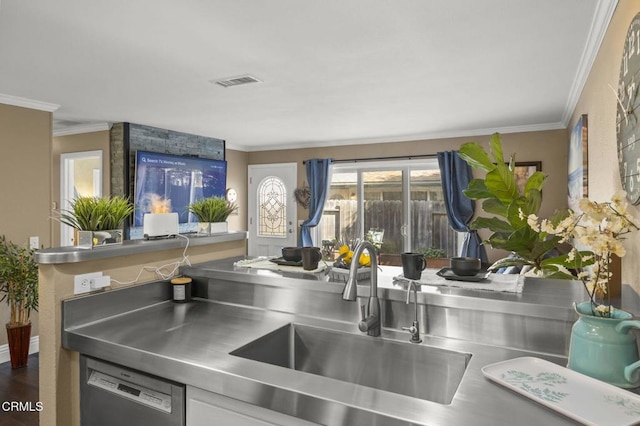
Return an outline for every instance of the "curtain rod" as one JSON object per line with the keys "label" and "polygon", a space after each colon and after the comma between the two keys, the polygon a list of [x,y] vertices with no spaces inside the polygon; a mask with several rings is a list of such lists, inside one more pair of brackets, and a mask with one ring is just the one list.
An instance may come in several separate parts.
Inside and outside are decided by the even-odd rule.
{"label": "curtain rod", "polygon": [[[404,160],[402,159],[408,160],[422,158],[436,158],[438,154],[422,154],[418,155],[406,155],[402,156],[380,157],[362,158],[344,159],[332,160],[331,163],[338,163],[355,162],[353,163],[362,162],[373,161],[396,160]],[[302,162],[306,165],[306,160]]]}

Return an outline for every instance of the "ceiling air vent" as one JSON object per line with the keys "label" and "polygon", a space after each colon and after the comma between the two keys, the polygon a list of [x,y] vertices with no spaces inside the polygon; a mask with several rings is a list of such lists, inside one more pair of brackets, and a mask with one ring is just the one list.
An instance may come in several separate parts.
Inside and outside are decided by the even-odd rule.
{"label": "ceiling air vent", "polygon": [[213,80],[212,82],[216,84],[220,85],[226,88],[236,86],[249,84],[254,83],[261,83],[262,81],[250,75],[246,75],[242,76],[234,77],[221,80]]}

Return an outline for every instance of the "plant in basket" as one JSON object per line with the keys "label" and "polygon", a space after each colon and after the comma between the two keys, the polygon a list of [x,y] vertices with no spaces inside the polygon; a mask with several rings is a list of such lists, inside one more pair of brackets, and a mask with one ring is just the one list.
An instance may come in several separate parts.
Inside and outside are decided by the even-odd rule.
{"label": "plant in basket", "polygon": [[[344,269],[349,269],[353,260],[353,249],[346,243],[340,244],[338,259],[335,260],[333,266]],[[360,267],[369,267],[371,264],[370,254],[366,253],[362,253],[358,261]]]}

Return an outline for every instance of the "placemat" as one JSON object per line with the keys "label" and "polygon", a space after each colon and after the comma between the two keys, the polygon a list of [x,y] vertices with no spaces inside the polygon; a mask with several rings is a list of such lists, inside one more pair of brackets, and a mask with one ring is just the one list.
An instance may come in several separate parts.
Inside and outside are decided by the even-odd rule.
{"label": "placemat", "polygon": [[302,266],[297,266],[279,265],[270,261],[268,257],[257,257],[259,258],[241,260],[234,263],[234,266],[248,268],[271,270],[276,271],[306,273],[316,273],[321,272],[327,269],[328,265],[321,261],[316,269],[312,270],[304,270]]}
{"label": "placemat", "polygon": [[[523,291],[524,281],[524,276],[513,274],[499,274],[491,273],[487,279],[479,282],[472,282],[452,280],[448,280],[437,275],[438,269],[425,269],[422,273],[421,280],[411,280],[420,285],[444,286],[455,287],[474,290],[479,290],[503,292],[520,293]],[[401,274],[393,278],[394,282],[399,282],[406,283],[410,281]]]}

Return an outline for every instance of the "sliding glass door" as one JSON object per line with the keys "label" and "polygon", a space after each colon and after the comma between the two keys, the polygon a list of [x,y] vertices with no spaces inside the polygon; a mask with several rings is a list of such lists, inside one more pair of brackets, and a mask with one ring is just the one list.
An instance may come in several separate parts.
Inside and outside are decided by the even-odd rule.
{"label": "sliding glass door", "polygon": [[363,213],[364,233],[371,231],[382,237],[382,245],[381,250],[386,253],[400,253],[404,252],[405,239],[404,230],[406,205],[403,201],[403,170],[399,169],[371,171],[365,169],[361,174],[363,185]]}
{"label": "sliding glass door", "polygon": [[439,170],[436,159],[415,160],[369,163],[333,164],[332,182],[321,225],[323,242],[338,241],[352,244],[370,232],[382,237],[381,253],[397,254],[407,251],[418,251],[428,248],[440,248],[445,250],[449,257],[457,254],[457,233],[449,228],[444,204]]}

